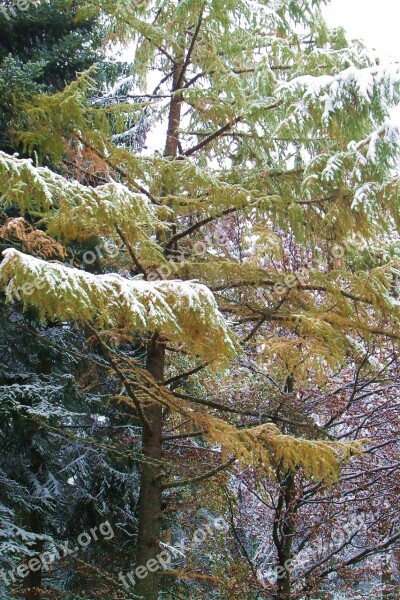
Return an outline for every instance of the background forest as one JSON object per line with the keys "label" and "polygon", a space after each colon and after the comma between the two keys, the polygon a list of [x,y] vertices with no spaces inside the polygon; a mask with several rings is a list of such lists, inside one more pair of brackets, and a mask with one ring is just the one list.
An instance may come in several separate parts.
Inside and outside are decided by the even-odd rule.
{"label": "background forest", "polygon": [[0,561],[0,599],[231,600],[400,600],[400,424],[399,420],[400,260],[400,131],[390,115],[400,103],[400,64],[382,64],[362,43],[349,41],[343,29],[329,30],[322,16],[323,0],[21,0],[0,2]]}

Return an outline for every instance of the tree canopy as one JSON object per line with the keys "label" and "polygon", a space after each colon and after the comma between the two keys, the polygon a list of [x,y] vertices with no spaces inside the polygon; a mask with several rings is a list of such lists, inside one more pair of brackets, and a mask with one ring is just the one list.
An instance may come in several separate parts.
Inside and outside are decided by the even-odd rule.
{"label": "tree canopy", "polygon": [[[373,588],[395,600],[400,535],[398,527],[398,444],[399,236],[399,130],[390,112],[400,101],[400,67],[396,64],[380,64],[360,42],[350,42],[342,28],[330,31],[323,20],[320,1],[185,0],[130,2],[99,0],[75,4],[42,1],[3,25],[7,34],[0,46],[0,102],[7,106],[0,155],[2,334],[7,351],[0,372],[3,463],[0,508],[5,524],[0,533],[6,571],[26,564],[26,574],[3,589],[27,600],[44,597],[187,598],[305,599],[328,597],[343,588],[346,598],[355,600]],[[96,525],[101,528],[106,520],[113,525],[113,537],[92,540],[86,550],[60,557],[52,568],[32,569],[29,562]],[[228,524],[226,538],[209,529],[201,544],[181,553],[179,543],[207,519],[220,517]],[[16,73],[16,93],[6,77],[7,68]]]}

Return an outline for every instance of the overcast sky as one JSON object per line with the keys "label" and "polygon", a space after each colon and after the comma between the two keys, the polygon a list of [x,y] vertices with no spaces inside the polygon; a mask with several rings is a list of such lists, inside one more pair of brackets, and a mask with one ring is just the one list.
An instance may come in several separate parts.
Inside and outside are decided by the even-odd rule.
{"label": "overcast sky", "polygon": [[399,33],[400,19],[400,0],[331,0],[330,6],[325,9],[325,16],[330,26],[344,25],[351,38],[362,38],[369,47],[376,49],[378,55],[383,59],[389,57],[395,60],[400,60],[400,37]]}

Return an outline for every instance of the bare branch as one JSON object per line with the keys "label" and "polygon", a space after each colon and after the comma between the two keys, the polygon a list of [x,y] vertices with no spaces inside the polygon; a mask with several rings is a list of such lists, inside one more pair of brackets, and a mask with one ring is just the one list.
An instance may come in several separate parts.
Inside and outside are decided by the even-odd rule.
{"label": "bare branch", "polygon": [[177,488],[202,482],[213,477],[222,471],[230,467],[237,459],[234,457],[217,467],[209,471],[202,475],[193,478],[165,484],[162,487],[163,490]]}

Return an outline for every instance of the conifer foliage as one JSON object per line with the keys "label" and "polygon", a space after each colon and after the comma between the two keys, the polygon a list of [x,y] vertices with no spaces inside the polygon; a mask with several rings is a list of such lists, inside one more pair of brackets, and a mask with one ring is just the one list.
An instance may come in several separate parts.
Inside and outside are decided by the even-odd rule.
{"label": "conifer foliage", "polygon": [[[398,273],[399,180],[395,168],[400,149],[400,132],[389,116],[400,99],[400,68],[376,64],[360,43],[349,44],[342,30],[329,31],[322,18],[320,1],[181,0],[138,2],[86,0],[74,12],[76,23],[89,23],[115,56],[124,44],[130,53],[129,76],[98,76],[100,65],[28,98],[22,120],[14,120],[11,132],[16,144],[34,158],[22,158],[6,151],[0,153],[0,204],[3,216],[0,278],[8,317],[53,348],[68,348],[65,369],[73,381],[77,404],[87,406],[87,418],[110,428],[107,444],[95,426],[92,437],[65,400],[46,392],[45,416],[38,398],[28,402],[21,391],[19,414],[34,413],[41,423],[38,432],[50,444],[61,427],[73,427],[78,447],[68,453],[82,468],[103,463],[108,476],[116,468],[110,496],[120,484],[126,509],[116,502],[119,536],[134,540],[125,556],[130,569],[156,561],[161,549],[173,545],[184,510],[171,516],[171,510],[196,491],[215,490],[216,503],[204,496],[203,514],[231,514],[233,533],[253,577],[244,597],[289,600],[318,591],[307,573],[294,581],[284,564],[292,558],[295,534],[305,529],[291,509],[310,485],[325,493],[341,477],[341,468],[360,460],[371,439],[340,430],[331,385],[342,372],[346,383],[366,353],[369,380],[390,378],[400,336]],[[231,597],[231,583],[208,564],[203,583],[192,565],[183,566],[176,560],[165,575],[150,567],[129,592],[121,582],[117,547],[107,566],[103,556],[90,556],[87,563],[100,571],[99,592],[153,600],[168,592],[199,598]],[[267,588],[254,566],[248,542],[237,536],[231,502],[240,481],[250,482],[254,493],[277,485],[277,511],[271,529],[277,552],[269,566],[283,568],[284,575]],[[29,522],[33,543],[22,546],[16,528],[6,544],[17,553],[38,554],[61,530],[51,525],[51,507],[42,494]],[[44,588],[58,587],[61,599],[66,585],[41,573],[25,586],[24,599],[39,598]],[[96,487],[96,478],[85,481],[72,469],[72,497],[81,499]],[[18,485],[30,489],[22,474],[10,487],[3,509],[6,524],[12,517]],[[41,451],[37,469],[42,478],[60,458],[55,448]],[[113,514],[109,493],[89,498],[96,514]],[[63,382],[60,364],[36,375],[46,391],[50,376]],[[92,368],[101,391],[94,396],[86,379]],[[357,374],[353,392],[341,414],[345,419],[359,389]],[[135,508],[127,486],[134,481],[138,487]],[[59,401],[60,407],[54,423],[49,417]],[[83,361],[84,369],[72,364],[73,355]],[[104,250],[111,244],[115,250],[111,256]],[[24,436],[23,419],[16,426]],[[125,443],[132,455],[120,452]],[[388,547],[399,541],[394,533]],[[4,406],[14,401],[8,393]]]}
{"label": "conifer foliage", "polygon": [[39,92],[48,90],[57,91],[76,78],[76,74],[89,68],[97,61],[102,59],[103,53],[101,46],[104,40],[103,31],[95,19],[77,19],[76,5],[68,0],[59,0],[52,2],[27,1],[19,4],[8,0],[1,3],[0,20],[0,89],[1,103],[0,132],[0,149],[12,152],[16,147],[10,130],[13,120],[20,123],[24,116],[24,106]]}

